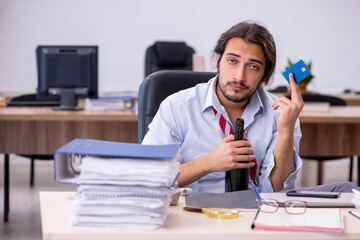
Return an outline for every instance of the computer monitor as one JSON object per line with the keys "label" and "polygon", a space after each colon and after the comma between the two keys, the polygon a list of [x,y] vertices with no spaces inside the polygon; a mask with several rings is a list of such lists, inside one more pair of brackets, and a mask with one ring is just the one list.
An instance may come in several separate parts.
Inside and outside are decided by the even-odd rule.
{"label": "computer monitor", "polygon": [[55,110],[80,110],[82,109],[77,107],[77,98],[98,98],[98,46],[38,46],[36,50],[38,77],[38,85],[37,94],[39,99],[53,97],[60,98],[60,107],[52,108]]}

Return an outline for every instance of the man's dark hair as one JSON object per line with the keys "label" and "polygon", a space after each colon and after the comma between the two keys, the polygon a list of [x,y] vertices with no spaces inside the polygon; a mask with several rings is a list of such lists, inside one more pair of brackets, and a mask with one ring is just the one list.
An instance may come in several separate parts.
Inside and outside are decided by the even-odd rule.
{"label": "man's dark hair", "polygon": [[273,37],[268,30],[264,27],[255,23],[249,22],[242,22],[235,25],[221,35],[214,49],[214,54],[219,54],[219,58],[216,64],[219,70],[219,65],[227,44],[230,39],[235,37],[239,37],[247,43],[252,43],[257,45],[261,47],[264,53],[266,61],[265,66],[265,70],[263,80],[263,84],[268,84],[271,76],[275,68],[276,62],[276,46]]}

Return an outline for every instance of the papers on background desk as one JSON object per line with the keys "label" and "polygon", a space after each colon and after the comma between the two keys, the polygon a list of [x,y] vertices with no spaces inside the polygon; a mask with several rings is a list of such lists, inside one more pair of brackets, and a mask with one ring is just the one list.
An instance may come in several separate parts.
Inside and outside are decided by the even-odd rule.
{"label": "papers on background desk", "polygon": [[128,95],[130,96],[112,96],[100,97],[96,99],[94,99],[86,98],[86,102],[85,109],[88,110],[134,110],[134,109],[136,105],[136,98],[133,96]]}

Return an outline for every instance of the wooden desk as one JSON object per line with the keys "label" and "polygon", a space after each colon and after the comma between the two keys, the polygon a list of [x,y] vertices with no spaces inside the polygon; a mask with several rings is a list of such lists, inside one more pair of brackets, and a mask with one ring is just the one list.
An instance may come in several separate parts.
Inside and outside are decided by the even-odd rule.
{"label": "wooden desk", "polygon": [[137,113],[130,111],[54,111],[47,107],[8,107],[4,108],[0,108],[0,152],[6,154],[16,153],[17,154],[42,154],[46,155],[53,154],[54,151],[68,142],[75,138],[84,138],[113,141],[128,142],[137,142]]}
{"label": "wooden desk", "polygon": [[300,117],[301,128],[303,137],[300,146],[300,155],[305,156],[345,156],[360,155],[360,106],[331,106],[329,112],[301,112]]}
{"label": "wooden desk", "polygon": [[[302,138],[300,144],[300,156],[305,158],[320,157],[330,157],[357,156],[357,173],[360,174],[360,106],[331,106],[329,112],[301,112],[300,117],[300,121],[302,133]],[[358,176],[357,185],[360,185],[360,176]],[[318,176],[318,181],[321,181],[321,176]],[[352,173],[350,173],[350,178],[352,178]]]}
{"label": "wooden desk", "polygon": [[343,93],[341,94],[328,94],[330,95],[341,98],[346,102],[348,106],[360,106],[360,94],[350,93]]}
{"label": "wooden desk", "polygon": [[40,192],[40,202],[41,216],[43,236],[43,240],[56,239],[66,240],[75,239],[73,240],[98,239],[142,239],[167,239],[188,240],[192,239],[201,240],[214,240],[225,239],[229,240],[250,239],[340,239],[358,239],[360,235],[359,220],[348,213],[348,209],[344,209],[344,231],[342,235],[336,234],[268,231],[255,231],[251,230],[251,225],[255,215],[255,211],[241,213],[241,217],[236,219],[219,219],[207,217],[203,214],[183,211],[181,207],[184,205],[184,198],[181,197],[177,206],[171,206],[171,212],[166,221],[166,231],[131,231],[109,230],[83,229],[69,227],[71,212],[67,207],[71,204],[67,198],[74,195],[74,192]]}
{"label": "wooden desk", "polygon": [[120,111],[54,111],[47,107],[7,107],[5,108],[0,108],[0,153],[5,154],[4,169],[4,221],[8,221],[9,203],[9,154],[48,155],[52,155],[54,151],[75,138],[78,138],[137,143],[137,113],[129,111],[128,112]]}

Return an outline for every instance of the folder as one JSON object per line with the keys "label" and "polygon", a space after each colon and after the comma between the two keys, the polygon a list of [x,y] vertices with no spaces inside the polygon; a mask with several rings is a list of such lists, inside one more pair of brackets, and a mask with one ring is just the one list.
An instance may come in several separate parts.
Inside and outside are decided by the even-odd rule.
{"label": "folder", "polygon": [[125,143],[104,141],[84,139],[75,139],[54,152],[54,180],[60,183],[75,183],[75,181],[78,177],[81,171],[81,159],[85,156],[91,156],[111,158],[119,158],[142,159],[165,161],[176,161],[180,150],[180,144],[156,145],[145,145],[129,143]]}

